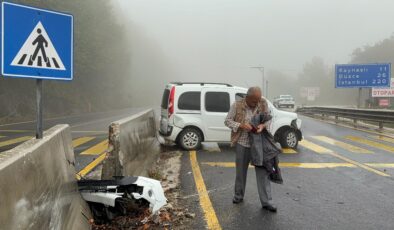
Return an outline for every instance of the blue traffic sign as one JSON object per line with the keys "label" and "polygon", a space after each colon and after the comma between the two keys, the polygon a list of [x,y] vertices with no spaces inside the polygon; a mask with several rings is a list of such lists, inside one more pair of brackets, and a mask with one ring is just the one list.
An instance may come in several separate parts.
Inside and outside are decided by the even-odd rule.
{"label": "blue traffic sign", "polygon": [[2,2],[2,26],[1,37],[2,41],[1,58],[1,72],[3,76],[23,78],[66,80],[73,80],[73,16],[68,14],[5,2]]}
{"label": "blue traffic sign", "polygon": [[335,83],[336,88],[360,88],[383,87],[390,87],[391,77],[391,63],[384,63],[382,64],[339,64],[335,65]]}

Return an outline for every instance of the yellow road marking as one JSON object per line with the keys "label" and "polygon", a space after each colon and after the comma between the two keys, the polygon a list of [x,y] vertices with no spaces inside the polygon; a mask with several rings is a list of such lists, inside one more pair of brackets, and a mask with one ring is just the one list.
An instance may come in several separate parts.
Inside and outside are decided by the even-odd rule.
{"label": "yellow road marking", "polygon": [[329,154],[338,158],[342,160],[355,165],[368,171],[372,172],[381,176],[389,177],[391,176],[385,173],[375,169],[369,166],[358,162],[345,157],[333,152],[331,153],[329,153]]}
{"label": "yellow road marking", "polygon": [[313,138],[326,143],[333,145],[338,146],[346,150],[351,152],[358,153],[372,154],[373,152],[356,146],[343,142],[337,140],[324,136],[312,136]]}
{"label": "yellow road marking", "polygon": [[288,154],[296,154],[297,153],[294,149],[290,148],[283,148],[282,151],[283,153]]}
{"label": "yellow road marking", "polygon": [[35,132],[34,130],[0,130],[0,132],[7,132],[18,133]]}
{"label": "yellow road marking", "polygon": [[394,143],[394,138],[392,138],[385,136],[379,135],[375,135],[377,136],[372,136],[373,138],[381,140],[392,143]]}
{"label": "yellow road marking", "polygon": [[0,147],[2,147],[18,143],[26,141],[30,139],[32,139],[32,137],[30,136],[25,136],[17,138],[16,138],[5,141],[0,142]]}
{"label": "yellow road marking", "polygon": [[221,230],[221,226],[220,225],[213,207],[211,202],[204,182],[198,163],[195,151],[190,151],[190,160],[193,173],[196,186],[199,195],[200,205],[202,207],[207,224],[208,229]]}
{"label": "yellow road marking", "polygon": [[98,155],[102,153],[107,150],[108,146],[108,140],[105,140],[101,142],[86,150],[81,153],[81,155]]}
{"label": "yellow road marking", "polygon": [[[295,168],[316,169],[326,168],[345,167],[350,167],[352,168],[357,167],[353,164],[347,163],[308,163],[288,162],[282,162],[278,165],[283,168]],[[202,162],[202,164],[211,166],[216,167],[227,167],[231,168],[235,167],[235,163],[231,162]],[[253,167],[251,164],[249,167]]]}
{"label": "yellow road marking", "polygon": [[354,136],[346,136],[346,139],[352,140],[352,141],[363,144],[376,148],[387,151],[393,153],[394,153],[394,147],[380,143],[366,139],[360,137]]}
{"label": "yellow road marking", "polygon": [[367,163],[364,165],[366,165],[377,168],[394,168],[394,163]]}
{"label": "yellow road marking", "polygon": [[[331,168],[342,167],[355,168],[355,167],[359,166],[353,163],[308,163],[288,162],[282,162],[278,165],[283,168],[295,168],[316,169]],[[202,162],[201,164],[210,166],[215,167],[235,168],[235,163],[231,162]],[[364,165],[377,168],[394,168],[394,163],[364,163]],[[251,165],[250,165],[249,167],[255,167]]]}
{"label": "yellow road marking", "polygon": [[100,134],[106,134],[109,132],[107,131],[84,131],[74,130],[70,132],[75,133],[85,133]]}
{"label": "yellow road marking", "polygon": [[318,145],[306,140],[303,140],[299,142],[300,145],[315,152],[323,154],[326,153],[331,153],[332,151],[332,150],[325,148],[319,145]]}
{"label": "yellow road marking", "polygon": [[92,170],[105,159],[106,155],[106,153],[104,153],[90,163],[77,174],[76,173],[76,178],[79,180],[86,175]]}
{"label": "yellow road marking", "polygon": [[82,137],[78,138],[72,141],[73,147],[75,148],[92,140],[96,138],[94,137]]}

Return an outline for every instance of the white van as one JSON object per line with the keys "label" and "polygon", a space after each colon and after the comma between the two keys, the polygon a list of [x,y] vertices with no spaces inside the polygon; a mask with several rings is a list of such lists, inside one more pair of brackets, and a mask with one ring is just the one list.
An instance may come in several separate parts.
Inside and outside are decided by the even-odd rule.
{"label": "white van", "polygon": [[[167,85],[162,96],[160,127],[159,134],[165,139],[166,143],[175,143],[187,150],[197,149],[201,147],[201,142],[230,142],[230,129],[223,124],[232,103],[245,97],[247,92],[247,88],[236,87],[228,84],[216,83],[189,83],[175,82]],[[280,143],[282,147],[297,148],[298,142],[302,139],[301,126],[301,122],[296,113],[281,111],[275,108],[270,101],[267,101],[273,119],[268,126],[268,130],[273,134],[276,141]]]}

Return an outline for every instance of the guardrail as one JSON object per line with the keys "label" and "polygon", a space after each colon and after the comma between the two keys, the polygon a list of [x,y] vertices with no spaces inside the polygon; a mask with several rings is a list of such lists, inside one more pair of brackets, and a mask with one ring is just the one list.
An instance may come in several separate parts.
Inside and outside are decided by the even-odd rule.
{"label": "guardrail", "polygon": [[394,110],[384,110],[362,109],[347,108],[325,107],[320,107],[314,106],[316,107],[303,107],[297,108],[297,112],[307,115],[320,115],[323,119],[327,116],[335,116],[335,122],[338,122],[340,117],[343,118],[352,119],[355,124],[359,121],[376,122],[379,124],[379,129],[382,130],[384,123],[389,124],[394,124]]}

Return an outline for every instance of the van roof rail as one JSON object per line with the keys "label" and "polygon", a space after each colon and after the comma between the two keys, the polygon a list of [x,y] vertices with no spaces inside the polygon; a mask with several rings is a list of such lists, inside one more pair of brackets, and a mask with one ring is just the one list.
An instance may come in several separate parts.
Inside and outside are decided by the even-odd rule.
{"label": "van roof rail", "polygon": [[216,85],[225,85],[229,87],[233,87],[232,86],[231,84],[224,83],[220,83],[204,82],[171,82],[171,84],[179,85],[192,84],[198,84],[202,86],[207,85],[205,84]]}

